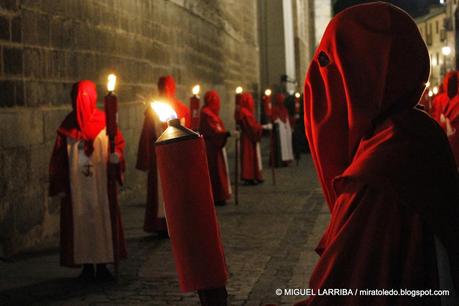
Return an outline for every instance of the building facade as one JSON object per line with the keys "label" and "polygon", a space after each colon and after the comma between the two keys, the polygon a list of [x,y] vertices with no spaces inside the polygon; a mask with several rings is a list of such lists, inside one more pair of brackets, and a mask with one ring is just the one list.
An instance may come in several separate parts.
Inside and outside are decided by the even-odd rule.
{"label": "building facade", "polygon": [[458,45],[459,41],[457,37],[458,9],[458,0],[449,0],[438,6],[431,7],[429,13],[416,19],[416,22],[429,51],[431,67],[431,71],[430,82],[431,86],[437,86],[441,85],[444,76],[447,71],[457,69],[459,59],[456,55],[456,50],[458,50]]}

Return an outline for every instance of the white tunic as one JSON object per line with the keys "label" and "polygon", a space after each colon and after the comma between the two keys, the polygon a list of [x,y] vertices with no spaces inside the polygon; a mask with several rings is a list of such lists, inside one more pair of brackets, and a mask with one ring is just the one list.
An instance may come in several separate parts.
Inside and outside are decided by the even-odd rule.
{"label": "white tunic", "polygon": [[276,118],[275,123],[277,123],[279,128],[278,130],[280,143],[281,159],[283,161],[290,161],[294,159],[293,155],[292,142],[292,132],[289,121],[288,120],[285,124],[282,120]]}
{"label": "white tunic", "polygon": [[113,262],[113,248],[110,211],[107,190],[107,167],[109,144],[108,138],[104,129],[98,135],[94,141],[94,151],[90,157],[86,156],[83,149],[84,142],[76,140],[71,138],[67,138],[67,145],[72,201],[73,217],[74,261],[76,264],[93,263],[109,263]]}

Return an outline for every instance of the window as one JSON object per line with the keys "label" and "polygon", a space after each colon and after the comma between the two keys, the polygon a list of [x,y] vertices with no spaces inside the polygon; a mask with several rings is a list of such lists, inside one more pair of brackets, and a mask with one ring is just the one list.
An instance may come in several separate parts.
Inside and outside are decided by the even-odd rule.
{"label": "window", "polygon": [[437,19],[435,22],[436,32],[437,35],[439,32],[439,22]]}

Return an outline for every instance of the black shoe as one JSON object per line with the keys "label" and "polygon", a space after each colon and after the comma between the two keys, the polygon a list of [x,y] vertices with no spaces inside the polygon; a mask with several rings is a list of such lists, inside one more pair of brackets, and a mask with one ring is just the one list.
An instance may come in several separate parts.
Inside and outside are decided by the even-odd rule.
{"label": "black shoe", "polygon": [[108,269],[105,264],[97,264],[96,273],[96,280],[99,282],[108,282],[116,280]]}
{"label": "black shoe", "polygon": [[243,185],[246,186],[253,186],[258,184],[256,180],[243,180]]}
{"label": "black shoe", "polygon": [[156,232],[158,237],[158,238],[163,239],[168,239],[170,238],[167,230],[160,230]]}
{"label": "black shoe", "polygon": [[95,280],[95,272],[93,264],[84,264],[81,272],[79,276],[78,275],[78,280],[86,282],[90,282]]}
{"label": "black shoe", "polygon": [[226,201],[224,200],[220,200],[222,201],[215,201],[215,206],[225,206],[226,205]]}

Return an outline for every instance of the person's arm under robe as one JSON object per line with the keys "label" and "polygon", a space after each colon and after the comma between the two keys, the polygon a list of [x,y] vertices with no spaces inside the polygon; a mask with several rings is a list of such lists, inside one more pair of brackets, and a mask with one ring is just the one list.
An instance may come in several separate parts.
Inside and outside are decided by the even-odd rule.
{"label": "person's arm under robe", "polygon": [[262,126],[256,121],[255,117],[251,116],[243,116],[240,122],[242,131],[246,134],[253,143],[260,141],[262,134]]}

